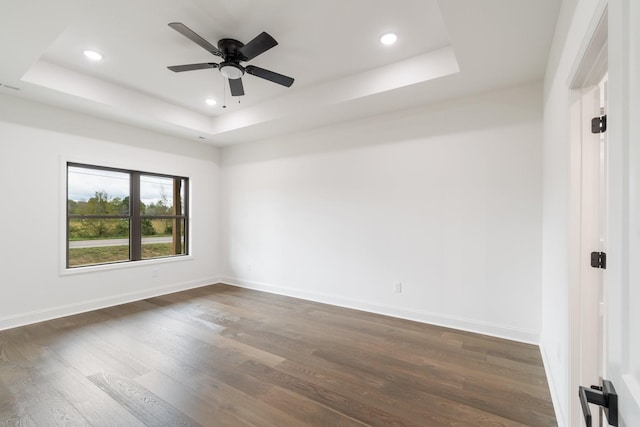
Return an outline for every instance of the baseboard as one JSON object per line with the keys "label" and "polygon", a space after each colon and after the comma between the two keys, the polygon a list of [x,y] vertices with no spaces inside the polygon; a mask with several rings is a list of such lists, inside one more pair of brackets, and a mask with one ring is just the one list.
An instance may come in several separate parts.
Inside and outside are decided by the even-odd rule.
{"label": "baseboard", "polygon": [[102,298],[29,312],[7,317],[0,318],[0,330],[4,330],[44,321],[67,316],[86,312],[145,299],[218,283],[220,279],[216,277],[203,279],[165,286],[148,289],[140,291]]}
{"label": "baseboard", "polygon": [[539,336],[538,332],[496,324],[423,311],[410,310],[398,307],[345,298],[339,296],[299,290],[270,284],[262,283],[229,277],[220,277],[219,281],[230,285],[313,301],[405,319],[425,323],[512,340],[537,345],[539,344]]}
{"label": "baseboard", "polygon": [[545,372],[555,414],[558,425],[558,427],[566,427],[566,421],[559,398],[555,384],[556,383],[549,367],[550,366],[548,354],[545,346],[541,343],[539,346]]}
{"label": "baseboard", "polygon": [[527,343],[538,345],[539,341],[539,336],[536,332],[468,319],[423,311],[410,310],[398,307],[345,298],[340,296],[305,291],[268,284],[227,277],[213,277],[204,279],[148,289],[140,291],[102,298],[0,318],[0,330],[8,329],[48,320],[90,311],[199,287],[220,283],[313,301],[425,323],[492,336]]}

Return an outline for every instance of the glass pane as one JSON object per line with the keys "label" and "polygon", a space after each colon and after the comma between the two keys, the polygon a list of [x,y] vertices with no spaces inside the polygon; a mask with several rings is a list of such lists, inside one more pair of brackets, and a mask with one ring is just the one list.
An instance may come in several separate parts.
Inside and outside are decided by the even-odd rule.
{"label": "glass pane", "polygon": [[[143,218],[141,223],[142,227],[142,258],[146,259],[186,254],[185,248],[184,219],[166,220]],[[156,231],[160,229],[165,231],[161,234]]]}
{"label": "glass pane", "polygon": [[129,209],[129,197],[130,179],[128,173],[117,172],[76,166],[68,166],[68,185],[68,214],[91,215],[128,215]]}
{"label": "glass pane", "polygon": [[160,177],[147,175],[141,175],[140,180],[141,210],[143,215],[174,215],[174,182],[173,178]]}
{"label": "glass pane", "polygon": [[181,215],[186,215],[185,198],[186,184],[186,180],[181,178],[180,183],[181,187],[180,189],[180,193],[181,201],[180,199],[181,211]]}
{"label": "glass pane", "polygon": [[69,267],[81,266],[126,261],[130,260],[129,243],[129,219],[70,219],[69,224]]}

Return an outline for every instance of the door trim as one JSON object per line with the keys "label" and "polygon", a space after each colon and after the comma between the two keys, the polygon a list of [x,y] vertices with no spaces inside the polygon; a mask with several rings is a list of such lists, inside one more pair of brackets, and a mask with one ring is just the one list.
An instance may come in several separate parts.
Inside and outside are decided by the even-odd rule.
{"label": "door trim", "polygon": [[583,381],[593,381],[593,378],[586,379],[583,364],[586,340],[593,342],[591,335],[595,332],[583,324],[583,316],[589,315],[588,311],[593,310],[595,295],[587,290],[588,269],[589,265],[584,263],[584,258],[588,255],[583,240],[585,227],[589,225],[585,221],[593,220],[584,215],[583,205],[585,180],[597,179],[600,177],[589,177],[589,169],[583,167],[583,144],[592,142],[592,136],[586,122],[592,119],[585,114],[585,94],[588,88],[598,85],[607,72],[608,64],[608,21],[607,4],[603,1],[603,7],[600,15],[594,21],[592,36],[576,62],[570,81],[570,175],[569,214],[569,372],[569,420],[571,426],[580,426],[582,422],[582,413],[577,390],[580,385],[588,385]]}

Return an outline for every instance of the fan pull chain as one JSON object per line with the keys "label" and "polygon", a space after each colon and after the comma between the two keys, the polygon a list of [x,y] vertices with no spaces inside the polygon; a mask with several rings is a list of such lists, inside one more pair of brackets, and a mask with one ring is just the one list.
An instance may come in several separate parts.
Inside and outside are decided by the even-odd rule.
{"label": "fan pull chain", "polygon": [[223,84],[223,108],[226,108],[226,80],[223,76],[222,80]]}

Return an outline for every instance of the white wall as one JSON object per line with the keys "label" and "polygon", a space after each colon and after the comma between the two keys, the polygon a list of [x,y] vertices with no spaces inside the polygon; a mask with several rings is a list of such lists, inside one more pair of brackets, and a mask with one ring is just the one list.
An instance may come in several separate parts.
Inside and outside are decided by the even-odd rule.
{"label": "white wall", "polygon": [[[537,343],[541,318],[541,85],[532,84],[414,110],[400,112],[302,134],[222,149],[221,189],[222,253],[227,256],[221,270],[225,281],[249,287]],[[392,283],[402,282],[402,294],[393,293]]]}
{"label": "white wall", "polygon": [[[176,290],[212,283],[215,279],[219,255],[218,240],[218,149],[182,139],[174,138],[54,108],[9,96],[0,96],[0,180],[3,184],[2,207],[0,211],[2,230],[0,297],[0,329]],[[64,222],[65,189],[63,180],[65,159],[147,171],[188,176],[192,187],[191,193],[192,257],[172,262],[146,262],[80,274],[64,274],[61,264],[64,260],[64,236],[61,232]],[[157,270],[157,277],[152,277],[152,270]]]}

